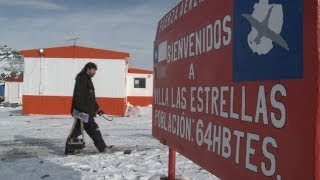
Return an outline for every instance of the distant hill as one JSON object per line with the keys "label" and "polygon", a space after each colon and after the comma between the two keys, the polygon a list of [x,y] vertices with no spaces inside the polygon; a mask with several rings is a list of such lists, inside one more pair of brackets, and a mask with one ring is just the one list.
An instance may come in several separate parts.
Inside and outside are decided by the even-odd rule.
{"label": "distant hill", "polygon": [[22,81],[23,79],[24,63],[24,59],[18,50],[4,46],[0,46],[0,80],[9,81]]}

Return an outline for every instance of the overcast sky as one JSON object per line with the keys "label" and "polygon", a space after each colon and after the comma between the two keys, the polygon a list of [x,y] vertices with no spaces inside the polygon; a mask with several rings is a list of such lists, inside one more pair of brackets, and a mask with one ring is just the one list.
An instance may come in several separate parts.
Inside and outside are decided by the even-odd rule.
{"label": "overcast sky", "polygon": [[22,49],[41,48],[65,45],[71,45],[72,43],[65,40],[75,37],[79,37],[78,45],[107,49],[131,52],[131,61],[134,66],[142,68],[152,68],[153,41],[155,36],[157,21],[167,12],[177,4],[177,0],[0,0],[0,44],[21,50]]}

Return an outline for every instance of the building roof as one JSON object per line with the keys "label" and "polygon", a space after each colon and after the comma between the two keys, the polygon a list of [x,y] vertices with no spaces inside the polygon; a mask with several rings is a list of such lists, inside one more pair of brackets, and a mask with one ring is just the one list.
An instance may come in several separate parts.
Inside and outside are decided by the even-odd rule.
{"label": "building roof", "polygon": [[4,82],[23,82],[23,76],[22,75],[20,76],[13,78],[15,77],[9,77],[4,79]]}
{"label": "building roof", "polygon": [[153,71],[152,70],[148,70],[135,68],[129,68],[128,71],[128,73],[137,74],[153,74]]}
{"label": "building roof", "polygon": [[[100,59],[114,59],[125,60],[130,57],[130,54],[126,52],[121,52],[108,50],[92,48],[87,47],[73,46],[66,46],[64,47],[63,47],[44,48],[44,54],[43,56],[47,58],[79,58]],[[21,53],[25,58],[39,58],[40,56],[39,49],[31,49],[29,50],[22,50]]]}

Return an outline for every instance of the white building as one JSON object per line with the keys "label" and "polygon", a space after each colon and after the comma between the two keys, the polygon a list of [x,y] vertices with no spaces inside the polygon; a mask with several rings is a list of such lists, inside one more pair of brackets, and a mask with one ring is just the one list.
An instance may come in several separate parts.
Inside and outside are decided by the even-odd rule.
{"label": "white building", "polygon": [[12,104],[22,104],[22,87],[23,83],[19,81],[7,81],[5,82],[4,95],[4,102],[6,102]]}
{"label": "white building", "polygon": [[153,93],[153,71],[140,69],[133,68],[129,68],[127,79],[128,83],[127,90],[128,101],[131,105],[136,106],[146,106],[152,104],[153,98],[152,99]]}
{"label": "white building", "polygon": [[104,111],[110,114],[122,116],[126,114],[128,101],[132,104],[141,105],[146,105],[146,99],[151,100],[148,104],[152,104],[152,83],[145,73],[148,72],[151,76],[151,71],[140,70],[142,78],[146,77],[146,87],[138,89],[131,85],[132,81],[131,77],[135,76],[140,77],[137,73],[128,73],[129,57],[129,53],[75,46],[68,46],[66,47],[60,47],[41,49],[42,51],[38,49],[24,50],[21,52],[25,59],[25,66],[22,96],[24,114],[69,114],[71,111],[71,105],[74,86],[76,75],[79,73],[86,63],[91,62],[96,63],[98,67],[97,75],[92,79],[95,86],[97,100]]}

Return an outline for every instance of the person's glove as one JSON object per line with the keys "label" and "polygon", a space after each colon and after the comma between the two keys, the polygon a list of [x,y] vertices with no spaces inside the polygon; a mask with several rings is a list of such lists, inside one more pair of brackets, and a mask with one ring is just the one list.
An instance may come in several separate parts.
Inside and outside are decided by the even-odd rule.
{"label": "person's glove", "polygon": [[102,116],[102,115],[106,113],[102,110],[100,108],[97,112],[98,115]]}

